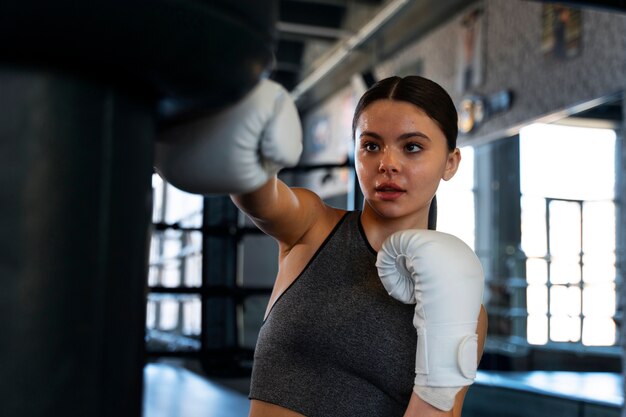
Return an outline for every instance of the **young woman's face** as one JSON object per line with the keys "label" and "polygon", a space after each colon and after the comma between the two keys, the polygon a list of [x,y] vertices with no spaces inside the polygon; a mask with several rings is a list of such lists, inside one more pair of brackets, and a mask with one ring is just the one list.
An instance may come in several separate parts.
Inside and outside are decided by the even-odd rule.
{"label": "young woman's face", "polygon": [[377,100],[366,107],[358,119],[355,134],[355,158],[357,175],[366,202],[379,216],[387,218],[398,218],[415,215],[418,222],[427,219],[429,204],[436,191],[441,179],[448,180],[456,173],[460,159],[459,149],[449,152],[445,136],[437,124],[418,107],[408,102],[388,100]]}

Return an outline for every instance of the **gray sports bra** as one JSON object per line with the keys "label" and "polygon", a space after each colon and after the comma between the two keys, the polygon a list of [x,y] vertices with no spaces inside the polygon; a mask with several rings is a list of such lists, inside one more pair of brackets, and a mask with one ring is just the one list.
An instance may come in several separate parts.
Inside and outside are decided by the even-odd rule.
{"label": "gray sports bra", "polygon": [[360,221],[360,212],[348,212],[329,235],[300,275],[275,303],[261,329],[256,347],[251,384],[250,398],[273,403],[311,417],[381,417],[402,416],[408,404],[413,387],[416,343],[416,333],[412,323],[415,306],[402,304],[388,295],[379,280],[375,265],[376,253],[366,240]]}

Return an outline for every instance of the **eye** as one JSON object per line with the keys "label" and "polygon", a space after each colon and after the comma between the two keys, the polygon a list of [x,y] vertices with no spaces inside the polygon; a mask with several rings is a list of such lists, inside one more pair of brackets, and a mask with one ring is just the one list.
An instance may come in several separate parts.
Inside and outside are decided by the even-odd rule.
{"label": "eye", "polygon": [[379,150],[379,148],[378,144],[371,142],[365,142],[362,144],[362,148],[367,151],[370,152],[374,152]]}
{"label": "eye", "polygon": [[405,145],[405,150],[410,153],[416,153],[421,151],[422,149],[422,148],[419,144],[415,143],[409,143]]}

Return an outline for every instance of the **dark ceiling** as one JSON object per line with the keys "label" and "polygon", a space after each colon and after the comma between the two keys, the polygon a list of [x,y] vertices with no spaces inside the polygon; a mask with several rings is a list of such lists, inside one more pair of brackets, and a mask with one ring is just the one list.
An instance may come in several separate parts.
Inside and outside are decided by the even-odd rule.
{"label": "dark ceiling", "polygon": [[348,36],[349,32],[344,27],[349,2],[357,8],[361,5],[368,6],[380,6],[383,0],[280,0],[279,5],[279,15],[277,27],[278,41],[275,67],[271,78],[279,82],[289,90],[293,90],[305,70],[303,60],[304,49],[307,44],[314,42],[322,48],[325,46],[329,48],[344,37]]}
{"label": "dark ceiling", "polygon": [[357,73],[369,73],[373,63],[386,59],[407,44],[453,16],[477,0],[279,0],[279,14],[276,29],[278,40],[276,51],[276,61],[270,77],[280,83],[293,94],[300,109],[305,111],[349,83],[352,76]]}
{"label": "dark ceiling", "polygon": [[[386,59],[408,44],[473,4],[475,0],[278,0],[278,21],[276,25],[277,44],[275,50],[275,62],[270,77],[292,92],[300,110],[305,111],[349,83],[355,73],[365,74],[370,72],[372,64]],[[620,12],[626,11],[626,0],[572,0],[558,2],[575,7],[585,7]],[[359,37],[364,27],[377,22],[367,36]],[[553,3],[549,0],[533,0],[540,2]],[[341,51],[350,50],[342,57]]]}

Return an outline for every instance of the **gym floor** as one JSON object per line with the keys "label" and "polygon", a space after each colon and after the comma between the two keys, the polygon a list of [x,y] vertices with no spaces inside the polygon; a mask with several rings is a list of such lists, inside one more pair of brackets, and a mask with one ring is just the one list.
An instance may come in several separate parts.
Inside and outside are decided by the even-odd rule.
{"label": "gym floor", "polygon": [[[543,371],[521,372],[480,372],[463,409],[465,417],[566,417],[574,415],[584,417],[618,417],[623,404],[621,378],[618,374],[608,373],[548,372]],[[248,378],[208,379],[176,362],[161,362],[147,364],[144,370],[144,406],[143,417],[248,417],[249,401],[247,397],[249,382]],[[511,407],[511,404],[524,404],[524,407]]]}
{"label": "gym floor", "polygon": [[249,410],[249,401],[246,395],[241,392],[245,387],[240,383],[241,387],[237,390],[231,385],[238,380],[231,381],[230,387],[224,384],[210,380],[180,366],[166,363],[149,363],[144,369],[144,380],[143,417],[247,417]]}

